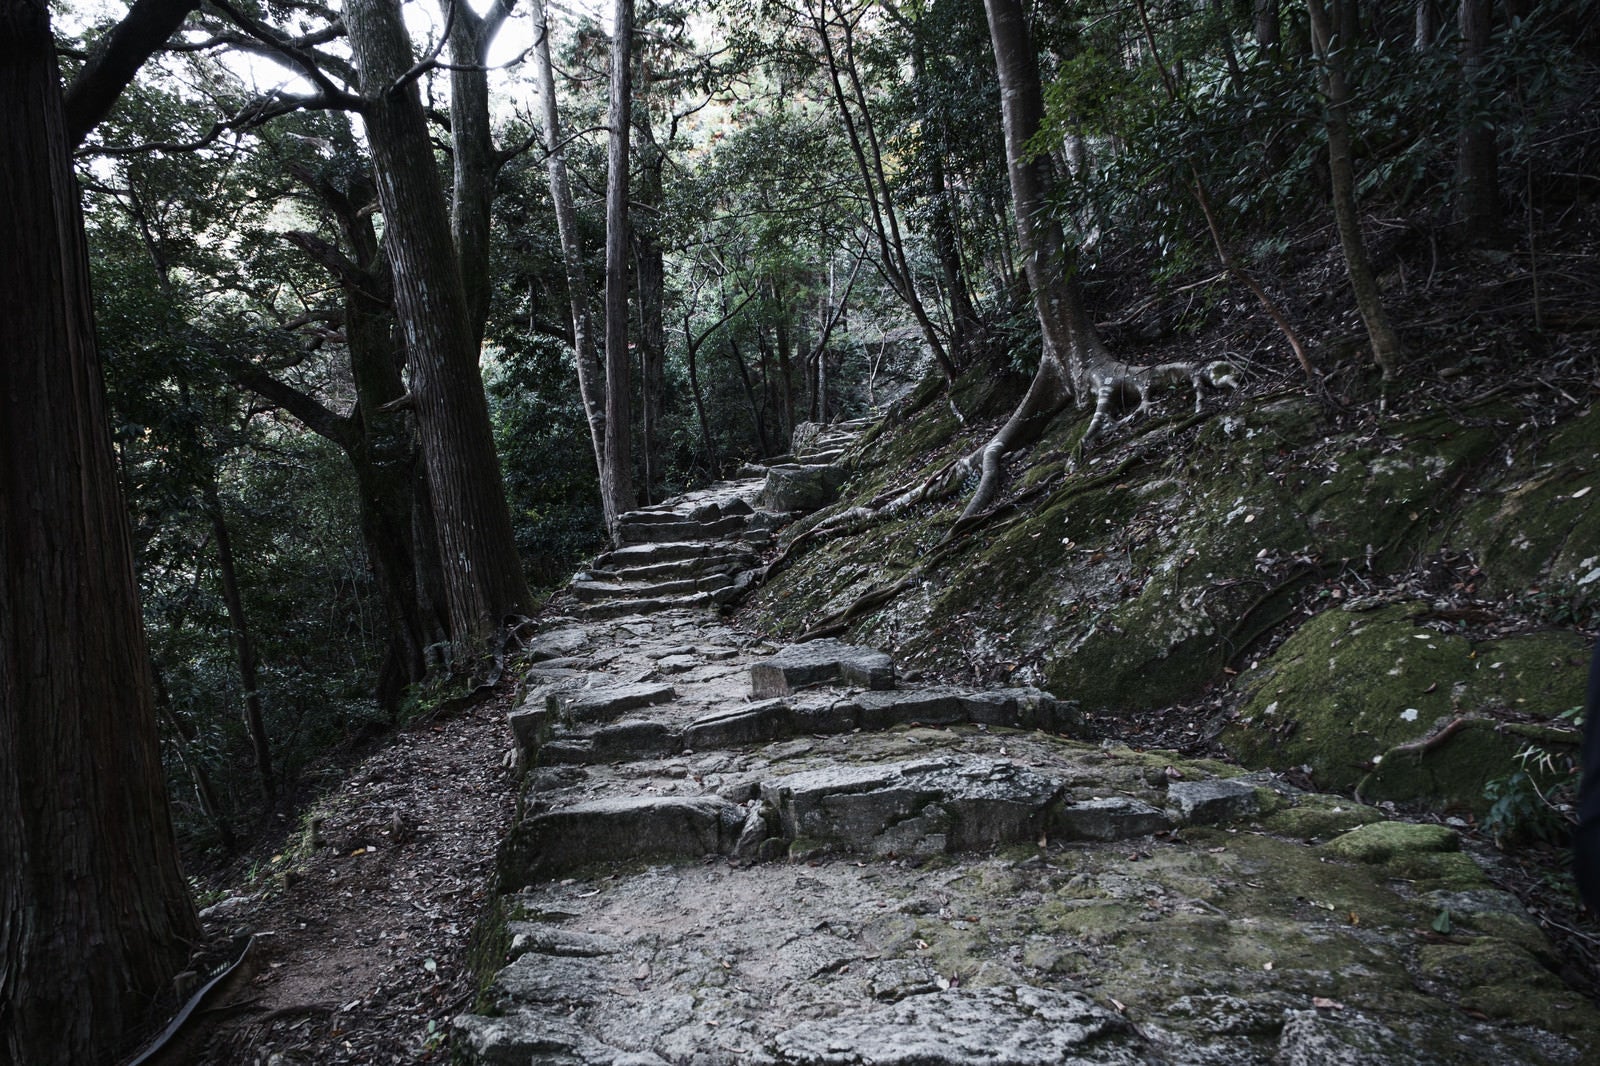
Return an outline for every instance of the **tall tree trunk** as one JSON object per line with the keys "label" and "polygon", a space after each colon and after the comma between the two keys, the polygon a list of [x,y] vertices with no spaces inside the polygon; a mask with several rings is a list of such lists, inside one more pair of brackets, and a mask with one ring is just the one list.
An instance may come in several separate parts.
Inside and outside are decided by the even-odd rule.
{"label": "tall tree trunk", "polygon": [[1350,22],[1343,10],[1346,0],[1334,0],[1330,9],[1324,7],[1323,0],[1308,0],[1314,50],[1318,61],[1318,80],[1324,98],[1332,206],[1352,289],[1371,344],[1373,355],[1386,381],[1393,377],[1402,352],[1401,344],[1386,315],[1361,232],[1356,200],[1353,152],[1349,115],[1351,93],[1344,53],[1353,45],[1353,38],[1336,36],[1333,28]]}
{"label": "tall tree trunk", "polygon": [[0,232],[0,289],[9,305],[0,319],[0,564],[0,809],[0,1022],[0,1060],[46,1066],[107,1061],[185,960],[200,931],[178,857],[163,779],[150,673],[125,508],[116,474],[98,358],[77,185],[71,170],[55,50],[45,0],[0,0]]}
{"label": "tall tree trunk", "polygon": [[1460,55],[1462,84],[1468,114],[1459,133],[1454,214],[1463,238],[1470,244],[1490,244],[1501,235],[1502,223],[1498,183],[1498,155],[1497,132],[1493,124],[1480,117],[1493,90],[1488,70],[1493,26],[1493,0],[1459,0]]}
{"label": "tall tree trunk", "polygon": [[362,113],[374,159],[399,316],[406,337],[410,381],[438,527],[453,640],[464,648],[492,634],[509,615],[527,612],[532,602],[517,552],[478,362],[478,351],[416,82],[401,83],[412,64],[411,50],[396,0],[347,0],[345,14],[364,96]]}
{"label": "tall tree trunk", "polygon": [[1280,6],[1279,0],[1254,0],[1253,17],[1254,33],[1258,47],[1263,55],[1273,59],[1278,58],[1281,45]]}
{"label": "tall tree trunk", "polygon": [[[579,235],[578,224],[566,168],[550,51],[548,23],[544,0],[534,0],[535,27],[534,70],[540,98],[549,181],[566,276],[580,398],[585,410],[598,475],[604,488],[606,425],[603,376],[595,343],[592,288]],[[602,507],[607,530],[615,529],[619,511],[614,495],[602,490]]]}
{"label": "tall tree trunk", "polygon": [[476,344],[483,340],[491,293],[490,213],[498,164],[491,131],[487,63],[489,47],[511,6],[506,0],[496,0],[486,16],[479,16],[463,0],[441,0],[444,16],[449,20],[451,133],[453,170],[452,225],[471,333]]}
{"label": "tall tree trunk", "polygon": [[636,53],[637,78],[632,86],[632,128],[639,141],[633,155],[635,174],[631,185],[629,225],[633,254],[638,326],[637,340],[641,377],[640,390],[641,406],[640,461],[643,502],[652,502],[661,473],[658,449],[664,404],[666,351],[664,251],[660,235],[664,197],[663,172],[667,159],[655,136],[649,108],[651,72],[649,63]]}
{"label": "tall tree trunk", "polygon": [[195,787],[196,794],[202,813],[210,820],[218,835],[218,840],[225,852],[231,855],[237,850],[237,839],[222,807],[210,775],[203,761],[192,750],[199,736],[197,729],[173,708],[160,670],[153,662],[151,668],[153,680],[155,705],[160,720],[166,723],[172,735],[173,747]]}
{"label": "tall tree trunk", "polygon": [[235,650],[244,704],[243,720],[250,739],[262,794],[269,812],[275,805],[277,796],[269,741],[264,723],[254,640],[249,627],[239,583],[231,536],[223,512],[214,474],[207,470],[202,488],[205,514],[211,525],[216,548],[221,587]]}
{"label": "tall tree trunk", "polygon": [[1413,45],[1416,50],[1421,51],[1434,47],[1439,27],[1439,14],[1436,0],[1415,0],[1414,17]]}
{"label": "tall tree trunk", "polygon": [[728,341],[728,349],[739,375],[757,434],[757,441],[763,457],[775,454],[767,427],[762,405],[759,401],[753,386],[748,366],[742,355],[736,342],[730,337]]}
{"label": "tall tree trunk", "polygon": [[[601,485],[602,496],[610,498],[618,515],[636,505],[632,479],[630,354],[628,348],[628,290],[627,265],[630,124],[631,108],[631,49],[633,26],[633,0],[614,0],[610,98],[608,113],[609,138],[606,210],[605,305],[606,433]],[[613,525],[609,531],[614,542],[620,543],[620,525]]]}

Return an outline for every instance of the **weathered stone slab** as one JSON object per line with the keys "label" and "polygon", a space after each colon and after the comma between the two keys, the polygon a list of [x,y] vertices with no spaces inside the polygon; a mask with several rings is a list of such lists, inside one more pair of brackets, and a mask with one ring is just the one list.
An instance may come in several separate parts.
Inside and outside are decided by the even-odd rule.
{"label": "weathered stone slab", "polygon": [[656,582],[628,581],[603,581],[575,580],[569,584],[569,589],[580,602],[590,603],[613,598],[624,597],[640,599],[656,598],[696,591],[700,579],[690,576],[672,580]]}
{"label": "weathered stone slab", "polygon": [[761,797],[778,811],[785,836],[835,844],[848,849],[915,854],[968,850],[1001,843],[1035,839],[1046,823],[1047,812],[1059,790],[1059,784],[1011,761],[947,757],[883,765],[827,767],[769,779],[761,784]]}
{"label": "weathered stone slab", "polygon": [[869,689],[891,689],[894,685],[894,666],[891,657],[882,652],[829,639],[823,639],[784,648],[771,658],[751,666],[752,695],[759,699],[790,695],[798,688],[839,678],[846,683]]}
{"label": "weathered stone slab", "polygon": [[615,568],[651,565],[672,561],[697,558],[710,554],[714,551],[713,546],[699,541],[678,541],[670,542],[628,545],[605,553],[597,559],[597,564],[607,568]]}
{"label": "weathered stone slab", "polygon": [[1249,782],[1227,779],[1196,781],[1175,781],[1169,785],[1167,795],[1167,809],[1176,821],[1195,824],[1214,824],[1242,819],[1258,814],[1259,806],[1255,786]]}
{"label": "weathered stone slab", "polygon": [[699,661],[694,655],[671,655],[663,657],[657,661],[657,667],[663,674],[674,674],[687,672],[700,665]]}
{"label": "weathered stone slab", "polygon": [[622,759],[660,757],[682,749],[681,735],[663,723],[641,720],[625,720],[601,727],[588,737],[590,760],[595,761],[608,761]]}
{"label": "weathered stone slab", "polygon": [[625,1052],[598,1042],[551,1007],[541,1011],[517,1010],[499,1017],[464,1015],[456,1017],[452,1023],[455,1034],[452,1047],[466,1062],[491,1066],[669,1066],[664,1060],[650,1052]]}
{"label": "weathered stone slab", "polygon": [[858,694],[850,700],[858,709],[858,728],[880,730],[901,724],[947,725],[966,722],[968,718],[961,693],[948,687],[905,690],[871,691]]}
{"label": "weathered stone slab", "polygon": [[526,647],[527,658],[532,662],[571,656],[589,646],[591,637],[588,630],[580,627],[569,627],[541,633],[534,637]]}
{"label": "weathered stone slab", "polygon": [[1140,1042],[1127,1021],[1082,993],[1019,986],[955,990],[908,997],[890,1006],[802,1024],[778,1035],[770,1046],[778,1062],[787,1066],[1055,1066],[1062,1064],[1132,1064],[1150,1061],[1134,1051]]}
{"label": "weathered stone slab", "polygon": [[759,501],[762,507],[779,512],[813,511],[830,503],[849,476],[849,471],[842,467],[830,464],[807,465],[797,464],[783,464],[769,467]]}
{"label": "weathered stone slab", "polygon": [[1029,686],[967,693],[961,697],[968,719],[971,723],[1029,729],[1039,729],[1051,732],[1075,732],[1078,720],[1076,703],[1057,699],[1047,692]]}
{"label": "weathered stone slab", "polygon": [[612,719],[628,711],[675,700],[677,694],[673,685],[641,682],[572,691],[568,690],[550,693],[547,699],[549,707],[575,721],[603,721]]}
{"label": "weathered stone slab", "polygon": [[716,796],[672,797],[645,796],[594,800],[529,816],[512,829],[500,856],[500,873],[504,884],[527,884],[597,864],[645,859],[685,861],[731,851],[744,824],[745,810]]}
{"label": "weathered stone slab", "polygon": [[621,599],[597,602],[583,606],[579,611],[586,617],[599,620],[624,616],[651,614],[665,611],[693,609],[710,607],[716,603],[716,593],[697,592],[676,597],[637,599]]}
{"label": "weathered stone slab", "polygon": [[771,700],[734,708],[698,719],[684,731],[683,746],[695,750],[705,750],[766,742],[790,735],[794,732],[794,716],[790,705],[782,700]]}
{"label": "weathered stone slab", "polygon": [[1072,840],[1088,840],[1111,841],[1146,835],[1170,829],[1172,825],[1164,813],[1146,804],[1126,798],[1113,797],[1071,802],[1053,811],[1049,827],[1052,836]]}
{"label": "weathered stone slab", "polygon": [[528,953],[574,957],[596,957],[619,954],[624,948],[623,942],[614,937],[570,929],[550,924],[521,921],[507,922],[507,931],[511,938],[510,953],[513,957]]}
{"label": "weathered stone slab", "polygon": [[625,567],[605,572],[608,580],[646,582],[705,576],[721,573],[735,573],[760,566],[760,561],[750,550],[715,550],[706,554]]}

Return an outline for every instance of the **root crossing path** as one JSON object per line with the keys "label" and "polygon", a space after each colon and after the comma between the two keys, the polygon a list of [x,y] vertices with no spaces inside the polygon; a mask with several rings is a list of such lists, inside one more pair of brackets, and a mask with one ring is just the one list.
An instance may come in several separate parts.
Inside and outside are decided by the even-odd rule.
{"label": "root crossing path", "polygon": [[564,610],[536,638],[519,705],[510,715],[523,787],[519,813],[498,853],[500,937],[483,996],[452,1022],[454,1051],[467,1063],[568,1066],[800,1064],[1044,1066],[1065,1063],[1582,1063],[1599,1045],[1595,1007],[1561,983],[1544,936],[1512,896],[1493,888],[1452,827],[1398,822],[1346,798],[1300,792],[1270,774],[1075,741],[1076,711],[1067,694],[904,684],[889,654],[827,639],[782,648],[736,629],[718,611],[746,584],[782,515],[763,509],[763,481],[731,482],[624,518],[628,542],[574,579]]}

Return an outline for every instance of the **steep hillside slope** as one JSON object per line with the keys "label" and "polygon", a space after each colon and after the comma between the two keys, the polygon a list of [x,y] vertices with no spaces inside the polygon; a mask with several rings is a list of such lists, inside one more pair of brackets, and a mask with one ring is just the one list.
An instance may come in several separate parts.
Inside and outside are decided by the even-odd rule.
{"label": "steep hillside slope", "polygon": [[[968,416],[961,425],[935,388],[924,388],[842,460],[854,473],[832,508],[784,533],[789,548],[745,610],[753,623],[775,636],[838,635],[884,647],[931,676],[1036,685],[1078,702],[1092,732],[1136,737],[1160,710],[1164,743],[1217,748],[1253,766],[1298,767],[1321,787],[1365,787],[1374,795],[1481,807],[1484,781],[1506,773],[1513,753],[1530,738],[1559,749],[1571,734],[1541,724],[1580,701],[1587,654],[1583,635],[1600,586],[1600,414],[1592,408],[1594,378],[1516,385],[1443,368],[1387,403],[1337,409],[1315,403],[1297,384],[1263,382],[1194,410],[1188,395],[1167,396],[1155,415],[1127,425],[1075,458],[1087,412],[1062,415],[1042,443],[1013,462],[1008,498],[986,520],[950,534],[962,501],[954,498],[848,536],[820,538],[806,530],[925,476],[983,439],[1014,398],[1016,384],[972,374],[950,396]],[[1414,758],[1383,762],[1395,750]]]}

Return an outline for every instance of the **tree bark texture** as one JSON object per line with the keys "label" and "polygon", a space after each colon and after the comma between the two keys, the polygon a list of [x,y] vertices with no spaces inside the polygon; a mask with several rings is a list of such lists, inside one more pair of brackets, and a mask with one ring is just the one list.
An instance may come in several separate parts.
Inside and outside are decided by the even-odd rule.
{"label": "tree bark texture", "polygon": [[1357,306],[1368,334],[1374,358],[1385,380],[1392,378],[1403,349],[1383,309],[1380,291],[1362,237],[1356,200],[1353,150],[1349,116],[1351,90],[1343,52],[1351,46],[1353,39],[1335,34],[1335,28],[1351,22],[1343,10],[1347,0],[1333,0],[1331,7],[1325,7],[1322,0],[1307,0],[1320,87],[1325,100],[1325,116],[1333,213]]}
{"label": "tree bark texture", "polygon": [[1469,243],[1480,244],[1489,243],[1499,236],[1502,228],[1498,180],[1498,150],[1496,129],[1483,115],[1494,88],[1487,70],[1492,40],[1493,0],[1459,0],[1460,59],[1463,94],[1467,104],[1467,113],[1458,137],[1457,179],[1454,212],[1463,237]]}
{"label": "tree bark texture", "polygon": [[463,648],[493,633],[509,616],[527,611],[531,598],[517,553],[478,362],[478,351],[438,175],[416,84],[398,84],[413,63],[411,49],[396,0],[349,0],[344,9],[364,98],[362,113],[373,157],[400,322],[405,336],[410,382],[437,523],[453,640]]}
{"label": "tree bark texture", "polygon": [[655,486],[661,475],[657,451],[665,394],[666,333],[665,322],[665,260],[659,230],[664,199],[663,174],[666,158],[654,136],[647,105],[634,108],[634,127],[639,139],[639,150],[634,153],[637,174],[632,186],[629,229],[633,251],[638,323],[637,346],[639,351],[641,415],[640,439],[642,483],[640,497],[646,504],[654,499]]}
{"label": "tree bark texture", "polygon": [[[613,501],[610,509],[620,514],[635,507],[631,447],[631,361],[628,343],[628,281],[627,272],[630,118],[631,114],[631,51],[633,27],[633,0],[615,0],[611,57],[610,102],[608,112],[609,135],[606,210],[605,289],[606,436],[601,481],[602,495]],[[620,525],[609,529],[614,542],[620,534]]]}
{"label": "tree bark texture", "polygon": [[[606,427],[603,375],[595,342],[593,290],[586,265],[564,155],[549,44],[548,24],[544,0],[535,0],[535,25],[534,72],[540,96],[548,175],[567,283],[580,397],[586,416],[599,477],[604,480]],[[602,491],[603,516],[608,530],[616,528],[618,513],[613,495]]]}
{"label": "tree bark texture", "polygon": [[452,225],[472,336],[479,345],[483,340],[491,293],[491,208],[499,165],[491,131],[487,63],[489,48],[512,4],[497,0],[485,16],[478,16],[464,0],[442,0],[445,16],[450,19],[449,49],[451,58],[450,85],[451,136],[453,170]]}
{"label": "tree bark texture", "polygon": [[85,241],[45,0],[0,0],[0,244],[0,287],[8,306],[0,321],[0,806],[0,1048],[0,1060],[38,1066],[105,1061],[186,959],[199,930],[175,845],[159,754],[151,676],[133,568],[130,534],[115,467],[93,330]]}

